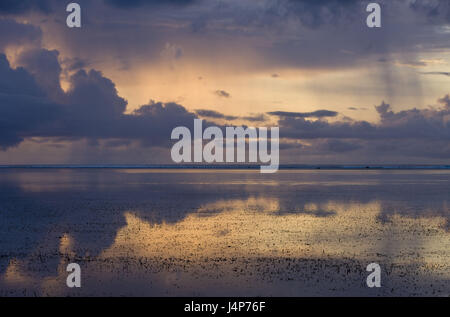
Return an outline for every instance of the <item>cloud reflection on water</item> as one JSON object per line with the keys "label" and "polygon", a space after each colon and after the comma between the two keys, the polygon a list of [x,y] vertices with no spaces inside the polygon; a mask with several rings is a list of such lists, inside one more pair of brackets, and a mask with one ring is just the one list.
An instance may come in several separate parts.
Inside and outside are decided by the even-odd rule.
{"label": "cloud reflection on water", "polygon": [[[423,173],[419,171],[395,173],[313,171],[283,172],[267,178],[257,173],[226,172],[168,173],[124,173],[120,171],[42,171],[2,172],[0,196],[0,235],[1,267],[0,292],[18,292],[22,288],[29,292],[66,294],[64,266],[71,261],[80,262],[86,275],[86,287],[81,291],[90,294],[187,294],[209,290],[212,284],[222,283],[222,292],[233,292],[249,279],[261,287],[260,293],[247,289],[251,294],[302,294],[305,290],[326,294],[333,287],[341,288],[336,295],[359,291],[360,285],[347,285],[344,280],[336,282],[342,275],[353,274],[356,282],[365,274],[362,263],[378,261],[387,265],[404,265],[392,270],[402,272],[408,267],[407,281],[419,271],[418,285],[432,277],[443,284],[449,280],[450,237],[448,233],[449,212],[447,202],[450,181],[445,173]],[[303,288],[298,280],[313,278],[321,269],[324,274],[322,284]],[[352,267],[352,272],[327,272],[341,262],[342,267]],[[401,282],[394,277],[387,282],[401,294]],[[290,283],[284,283],[287,276],[300,284],[290,293]],[[296,271],[300,264],[303,273]],[[322,186],[326,182],[333,185]]]}

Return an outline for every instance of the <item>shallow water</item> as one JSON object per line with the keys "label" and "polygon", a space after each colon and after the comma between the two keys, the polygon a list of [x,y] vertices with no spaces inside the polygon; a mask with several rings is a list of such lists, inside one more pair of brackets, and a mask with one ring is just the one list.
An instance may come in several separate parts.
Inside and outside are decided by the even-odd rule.
{"label": "shallow water", "polygon": [[[369,296],[416,295],[449,296],[450,287],[450,170],[285,170],[271,175],[249,170],[48,169],[0,169],[0,295],[223,295],[227,296],[282,295],[365,295]],[[69,290],[66,285],[66,265],[73,262],[80,264],[82,271],[82,288]],[[366,266],[374,261],[382,266],[382,288],[366,287]]]}

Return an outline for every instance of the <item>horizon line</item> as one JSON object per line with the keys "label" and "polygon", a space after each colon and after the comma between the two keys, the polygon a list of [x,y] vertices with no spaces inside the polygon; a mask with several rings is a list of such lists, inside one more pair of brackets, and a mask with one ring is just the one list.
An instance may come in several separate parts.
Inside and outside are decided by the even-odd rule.
{"label": "horizon line", "polygon": [[[228,165],[222,164],[143,164],[4,164],[0,166],[1,169],[211,169],[223,170],[225,169],[234,170],[250,169],[248,170],[260,169],[260,165],[246,164],[232,164]],[[304,170],[324,169],[335,170],[343,169],[345,170],[386,169],[390,170],[395,169],[401,170],[416,169],[424,169],[428,170],[437,169],[450,169],[450,165],[442,164],[314,164],[280,164],[278,169],[283,170],[295,169]]]}

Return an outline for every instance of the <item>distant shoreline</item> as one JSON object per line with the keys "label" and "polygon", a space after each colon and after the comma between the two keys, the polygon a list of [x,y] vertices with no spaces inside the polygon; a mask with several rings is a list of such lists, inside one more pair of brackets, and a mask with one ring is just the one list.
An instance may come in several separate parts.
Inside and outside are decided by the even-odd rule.
{"label": "distant shoreline", "polygon": [[[159,169],[178,170],[183,169],[228,170],[259,170],[261,166],[257,165],[156,165],[101,165],[69,165],[63,164],[59,165],[31,164],[29,165],[0,165],[0,169]],[[450,165],[303,165],[288,164],[279,166],[279,170],[347,170],[450,170]]]}

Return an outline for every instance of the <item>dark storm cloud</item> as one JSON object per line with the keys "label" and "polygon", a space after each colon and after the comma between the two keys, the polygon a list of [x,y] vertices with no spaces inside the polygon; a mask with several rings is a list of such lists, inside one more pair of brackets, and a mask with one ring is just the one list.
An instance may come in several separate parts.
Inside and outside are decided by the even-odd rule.
{"label": "dark storm cloud", "polygon": [[[186,126],[192,126],[195,116],[180,105],[173,103],[165,103],[151,102],[130,114],[125,114],[127,102],[118,95],[114,83],[95,70],[85,71],[81,69],[70,77],[71,88],[60,96],[55,96],[54,90],[61,88],[52,80],[60,71],[59,65],[53,63],[58,55],[57,51],[33,50],[22,55],[20,60],[31,68],[32,72],[20,67],[12,70],[5,55],[0,54],[0,148],[5,149],[18,145],[26,138],[33,137],[56,138],[69,140],[86,139],[94,140],[101,139],[115,139],[136,140],[148,146],[168,145],[170,141],[170,133],[174,127],[181,125]],[[47,77],[42,67],[49,66],[49,76]]]}
{"label": "dark storm cloud", "polygon": [[188,5],[198,1],[199,0],[105,0],[105,4],[106,3],[113,6],[121,8],[133,8],[142,6],[146,5],[159,6],[168,6],[166,5],[183,6]]}
{"label": "dark storm cloud", "polygon": [[60,85],[60,77],[62,69],[58,60],[59,52],[55,50],[36,49],[32,49],[22,53],[17,59],[17,63],[25,68],[37,78],[39,78],[38,85],[50,94],[51,94],[54,99],[61,98],[63,94],[63,91]]}
{"label": "dark storm cloud", "polygon": [[0,92],[4,95],[16,95],[21,96],[40,97],[44,96],[44,92],[39,88],[35,79],[28,71],[23,68],[11,69],[9,62],[4,54],[0,54]]}
{"label": "dark storm cloud", "polygon": [[257,114],[245,116],[236,116],[226,115],[217,111],[213,110],[199,109],[201,110],[196,110],[195,113],[201,117],[215,119],[221,119],[229,121],[240,120],[241,120],[252,122],[262,122],[267,121],[268,118],[263,114]]}
{"label": "dark storm cloud", "polygon": [[216,95],[220,97],[226,98],[230,98],[231,97],[230,93],[227,92],[223,90],[217,90],[213,93]]}
{"label": "dark storm cloud", "polygon": [[264,122],[268,120],[267,116],[266,116],[263,114],[257,114],[253,115],[240,117],[244,120],[252,122]]}
{"label": "dark storm cloud", "polygon": [[448,142],[450,139],[450,123],[449,119],[450,111],[450,99],[448,95],[438,100],[438,101],[444,108],[414,109],[394,112],[389,104],[383,103],[375,108],[380,116],[380,122],[377,124],[364,121],[346,121],[330,122],[323,120],[310,121],[302,117],[281,117],[279,121],[280,129],[283,133],[283,137],[303,139],[348,139],[373,140],[382,139],[386,140],[393,139],[415,139],[419,142],[426,140],[435,140]]}
{"label": "dark storm cloud", "polygon": [[234,116],[225,115],[219,112],[213,110],[209,110],[201,109],[200,110],[196,110],[196,112],[199,116],[203,117],[207,117],[215,119],[234,120],[238,119],[240,117]]}
{"label": "dark storm cloud", "polygon": [[420,74],[431,75],[435,75],[450,76],[450,72],[424,72]]}
{"label": "dark storm cloud", "polygon": [[[380,35],[372,34],[368,42],[367,31],[362,30],[360,18],[366,15],[365,10],[357,10],[359,19],[349,18],[347,22],[358,26],[344,31],[337,36],[330,36],[330,30],[326,30],[317,35],[315,30],[302,28],[298,14],[311,15],[319,14],[321,22],[310,22],[322,26],[335,25],[326,18],[333,14],[336,7],[343,12],[354,12],[353,6],[339,1],[321,2],[317,4],[312,1],[279,1],[265,0],[258,2],[248,0],[242,1],[202,1],[198,4],[173,6],[161,5],[156,11],[150,4],[179,3],[190,4],[196,1],[111,1],[104,2],[82,2],[84,27],[76,32],[67,28],[62,28],[52,25],[52,32],[71,39],[65,43],[67,49],[75,56],[85,59],[112,59],[115,65],[119,64],[135,66],[139,60],[151,61],[160,59],[162,50],[167,43],[175,43],[185,48],[183,54],[206,62],[225,57],[232,63],[241,58],[232,52],[251,50],[257,47],[262,49],[257,53],[265,60],[257,66],[276,69],[272,67],[297,66],[310,68],[319,67],[352,65],[362,58],[369,42],[375,48],[382,47],[376,43],[384,38]],[[232,50],[228,51],[219,49],[225,41]],[[127,10],[118,10],[114,8],[134,8],[139,7],[139,12]],[[54,8],[55,13],[60,11],[65,14],[65,9]],[[356,56],[341,52],[350,51],[355,52]],[[291,34],[292,24],[297,31]],[[256,67],[250,62],[248,67]],[[274,31],[278,36],[273,37]],[[256,63],[259,59],[252,59]]]}
{"label": "dark storm cloud", "polygon": [[11,14],[20,14],[25,13],[29,11],[35,10],[47,13],[51,11],[51,0],[2,0],[0,3],[0,13]]}
{"label": "dark storm cloud", "polygon": [[70,58],[62,61],[67,69],[68,70],[72,71],[74,70],[78,70],[89,66],[91,64],[87,61],[79,58]]}
{"label": "dark storm cloud", "polygon": [[[192,128],[193,121],[198,115],[216,119],[264,120],[264,115],[257,114],[245,117],[229,116],[210,110],[203,109],[193,113],[176,103],[164,103],[152,101],[131,113],[126,113],[127,101],[119,96],[114,83],[96,70],[78,70],[69,78],[70,89],[65,92],[60,90],[60,86],[56,79],[61,74],[61,67],[58,63],[58,52],[41,49],[34,49],[23,52],[18,58],[19,64],[25,67],[11,68],[5,55],[0,55],[0,148],[4,150],[16,146],[26,139],[34,137],[55,138],[68,141],[85,139],[94,144],[102,139],[107,146],[118,147],[135,142],[146,147],[157,146],[167,148],[171,145],[170,134],[174,127],[181,126]],[[347,120],[330,122],[326,119],[337,117],[337,112],[326,110],[304,113],[298,113],[275,111],[269,114],[279,116],[278,124],[282,140],[281,149],[289,149],[295,148],[321,155],[353,153],[364,151],[372,156],[396,153],[405,157],[425,157],[443,159],[450,158],[450,96],[446,95],[438,100],[439,106],[425,109],[412,109],[395,112],[389,104],[383,103],[376,107],[380,120],[377,124],[364,121]],[[310,140],[310,146],[296,145],[297,140]],[[205,120],[205,126],[212,124]]]}
{"label": "dark storm cloud", "polygon": [[327,110],[316,110],[318,111],[310,112],[292,112],[278,111],[270,112],[267,114],[281,117],[300,118],[319,118],[332,117],[336,117],[338,114],[338,112]]}
{"label": "dark storm cloud", "polygon": [[12,19],[8,18],[0,18],[0,52],[4,50],[7,46],[12,44],[16,45],[29,44],[39,44],[41,40],[42,36],[42,32],[39,28],[29,24],[25,24],[19,23]]}
{"label": "dark storm cloud", "polygon": [[[339,68],[358,67],[363,63],[367,65],[378,60],[384,60],[388,62],[385,70],[395,66],[385,56],[396,56],[398,64],[405,64],[426,66],[423,62],[412,60],[410,56],[416,56],[425,52],[431,52],[437,48],[446,48],[450,47],[444,28],[441,33],[435,25],[445,26],[448,22],[442,19],[432,21],[422,18],[428,16],[427,11],[411,8],[410,1],[377,1],[382,6],[382,28],[376,29],[371,29],[366,26],[366,6],[370,1],[351,0],[347,1],[331,0],[316,1],[298,0],[278,1],[280,10],[285,14],[274,19],[279,22],[273,26],[274,30],[282,29],[282,21],[293,23],[298,20],[298,33],[293,33],[287,38],[281,36],[260,53],[275,67],[290,66],[305,68]],[[448,15],[450,2],[444,0],[435,9],[439,16]],[[415,3],[426,3],[431,1],[419,0]]]}
{"label": "dark storm cloud", "polygon": [[[63,44],[74,56],[92,60],[109,59],[116,65],[123,65],[123,68],[136,66],[139,61],[152,61],[160,59],[165,43],[175,43],[185,48],[183,54],[187,57],[206,62],[216,61],[224,57],[232,64],[243,58],[235,52],[258,49],[257,56],[245,57],[249,68],[267,68],[268,72],[285,67],[316,68],[338,68],[353,67],[397,53],[408,52],[412,54],[448,45],[445,34],[437,34],[434,29],[427,28],[422,18],[427,13],[411,7],[406,0],[392,1],[380,1],[383,8],[383,27],[374,31],[365,26],[367,1],[349,0],[265,0],[195,1],[189,0],[155,1],[133,0],[129,1],[106,0],[102,1],[82,1],[84,27],[76,32],[67,28],[51,25],[50,32],[71,40]],[[54,4],[55,19],[65,18],[65,9]],[[225,42],[230,51],[220,49]],[[121,10],[121,8],[138,8],[138,10]]]}
{"label": "dark storm cloud", "polygon": [[[128,132],[125,136],[134,139],[140,140],[144,146],[168,146],[170,142],[170,136],[173,129],[178,126],[184,126],[192,129],[194,119],[198,117],[179,104],[173,103],[150,102],[148,105],[143,106],[132,114],[125,120],[123,122]],[[123,137],[124,135],[119,132],[117,138]],[[207,121],[204,126],[208,125]]]}
{"label": "dark storm cloud", "polygon": [[337,139],[332,139],[328,140],[324,140],[326,141],[322,144],[322,147],[319,146],[319,150],[321,148],[326,151],[330,151],[336,153],[344,153],[354,151],[358,149],[363,148],[362,147],[359,143],[350,141],[345,141]]}
{"label": "dark storm cloud", "polygon": [[118,95],[114,84],[99,72],[92,70],[88,72],[80,70],[71,79],[72,88],[67,94],[67,109],[65,115],[61,120],[62,125],[61,130],[50,129],[50,136],[83,139],[115,139],[136,140],[147,146],[167,146],[170,141],[170,135],[173,128],[177,126],[192,126],[195,115],[176,103],[151,102],[142,106],[131,114],[124,114],[127,102]]}
{"label": "dark storm cloud", "polygon": [[[391,1],[381,0],[377,1],[361,0],[285,0],[286,7],[290,9],[290,12],[298,16],[300,20],[305,26],[316,27],[326,24],[331,23],[335,24],[340,22],[343,18],[348,19],[352,17],[357,17],[358,14],[364,13],[368,4],[372,2],[376,2],[380,4],[383,10],[394,10],[397,8],[408,8],[416,13],[426,17],[431,24],[441,24],[450,21],[450,2],[447,0],[401,0]],[[386,13],[382,16],[386,17]]]}
{"label": "dark storm cloud", "polygon": [[[56,5],[60,6],[57,0],[2,0],[0,3],[0,14],[23,14],[32,11],[36,11],[44,13],[51,13]],[[107,4],[119,8],[135,8],[145,6],[186,6],[200,0],[103,0]],[[79,2],[81,6],[87,5],[87,0],[75,1],[75,2]],[[65,5],[70,4],[69,0]]]}
{"label": "dark storm cloud", "polygon": [[39,86],[33,76],[23,68],[12,69],[5,55],[0,54],[0,148],[3,149],[16,145],[23,141],[28,135],[33,135],[38,131],[42,125],[48,124],[57,119],[59,115],[59,110],[58,106],[47,99],[45,93]]}
{"label": "dark storm cloud", "polygon": [[442,98],[439,99],[438,102],[446,107],[447,110],[450,111],[450,95],[448,94]]}
{"label": "dark storm cloud", "polygon": [[298,16],[303,25],[314,28],[326,23],[337,23],[337,20],[343,17],[348,16],[357,8],[362,7],[360,3],[366,3],[365,1],[357,0],[287,0],[287,7],[290,11]]}
{"label": "dark storm cloud", "polygon": [[447,0],[435,0],[431,1],[423,0],[416,0],[410,2],[410,7],[417,12],[424,14],[430,22],[435,23],[450,22],[450,2]]}
{"label": "dark storm cloud", "polygon": [[320,120],[314,121],[310,121],[303,118],[282,117],[279,121],[280,130],[283,131],[282,136],[289,138],[307,139],[332,138],[368,138],[372,135],[376,135],[375,133],[376,127],[371,124],[371,123],[363,121],[357,122],[343,122],[331,123],[327,121]]}
{"label": "dark storm cloud", "polygon": [[342,163],[367,161],[375,163],[380,161],[385,162],[429,162],[433,160],[441,161],[450,159],[450,94],[438,99],[438,105],[424,109],[412,109],[395,112],[390,105],[384,102],[375,108],[379,116],[379,122],[375,123],[348,119],[340,121],[330,122],[325,119],[319,120],[310,120],[300,117],[280,117],[278,123],[280,130],[280,137],[290,142],[293,148],[298,140],[307,140],[307,144],[302,144],[297,147],[297,152],[305,161],[310,157],[313,162],[336,162],[340,159]]}

